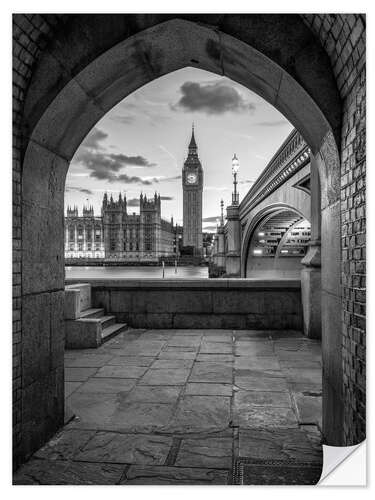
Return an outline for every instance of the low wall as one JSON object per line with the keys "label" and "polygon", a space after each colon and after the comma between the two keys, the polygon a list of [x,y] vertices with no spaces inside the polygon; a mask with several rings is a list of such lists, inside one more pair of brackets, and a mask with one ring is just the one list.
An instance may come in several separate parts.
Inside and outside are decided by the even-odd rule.
{"label": "low wall", "polygon": [[[183,328],[252,329],[303,329],[300,280],[255,280],[243,279],[187,280],[160,279],[95,280],[83,280],[92,285],[92,307],[103,307],[105,311],[115,315],[118,322],[126,322],[130,327],[145,328]],[[79,280],[67,280],[67,283],[73,283]]]}

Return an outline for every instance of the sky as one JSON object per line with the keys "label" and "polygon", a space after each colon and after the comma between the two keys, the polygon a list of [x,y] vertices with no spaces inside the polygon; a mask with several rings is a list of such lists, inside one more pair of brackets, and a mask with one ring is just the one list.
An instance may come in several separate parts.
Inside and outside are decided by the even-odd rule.
{"label": "sky", "polygon": [[65,195],[65,206],[77,205],[81,214],[83,204],[93,205],[95,215],[99,215],[104,192],[111,194],[117,199],[119,193],[126,194],[129,212],[139,213],[138,201],[140,193],[152,196],[156,190],[162,197],[162,218],[169,220],[172,215],[176,223],[182,224],[182,185],[181,174],[191,135],[192,124],[194,123],[198,153],[204,172],[203,207],[203,230],[212,231],[216,230],[216,221],[220,214],[220,200],[223,199],[226,207],[230,202],[232,189],[231,160],[235,152],[240,162],[240,169],[238,173],[240,201],[244,196],[293,127],[282,114],[256,94],[232,80],[195,68],[184,68],[152,81],[131,94],[110,110],[88,134],[74,155],[67,176]]}

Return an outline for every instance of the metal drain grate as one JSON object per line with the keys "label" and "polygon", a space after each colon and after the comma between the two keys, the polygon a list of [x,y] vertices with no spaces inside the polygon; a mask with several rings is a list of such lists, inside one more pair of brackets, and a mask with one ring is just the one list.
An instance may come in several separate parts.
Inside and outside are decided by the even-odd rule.
{"label": "metal drain grate", "polygon": [[322,469],[322,464],[318,462],[299,462],[291,460],[257,460],[246,458],[237,458],[234,464],[233,471],[232,484],[237,485],[316,485],[320,478]]}

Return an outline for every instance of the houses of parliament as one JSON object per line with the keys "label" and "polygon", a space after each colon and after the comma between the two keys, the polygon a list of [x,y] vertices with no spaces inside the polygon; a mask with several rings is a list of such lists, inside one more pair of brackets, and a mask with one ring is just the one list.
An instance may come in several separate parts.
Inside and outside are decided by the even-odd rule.
{"label": "houses of parliament", "polygon": [[139,214],[128,213],[127,201],[126,196],[119,195],[117,201],[105,194],[102,201],[101,215],[96,217],[92,206],[83,206],[82,215],[79,215],[77,206],[67,208],[67,213],[65,219],[65,259],[100,259],[107,262],[150,263],[156,263],[166,257],[177,257],[181,250],[195,256],[202,256],[203,252],[202,223],[202,208],[203,170],[198,157],[197,148],[193,128],[187,156],[182,171],[183,203],[183,228],[174,225],[173,218],[169,221],[164,220],[161,215],[161,201],[160,194],[155,193],[151,198],[141,194],[139,200]]}

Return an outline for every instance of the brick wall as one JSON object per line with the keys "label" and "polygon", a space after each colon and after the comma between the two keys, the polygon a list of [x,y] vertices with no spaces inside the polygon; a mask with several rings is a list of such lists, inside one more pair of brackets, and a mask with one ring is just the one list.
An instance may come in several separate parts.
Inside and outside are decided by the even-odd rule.
{"label": "brick wall", "polygon": [[365,404],[366,393],[365,372],[366,363],[365,354],[366,338],[365,334],[366,322],[366,229],[365,194],[366,177],[365,122],[366,105],[365,96],[365,70],[363,69],[350,92],[344,101],[344,114],[342,136],[341,193],[342,229],[342,274],[343,296],[343,353],[344,399],[346,403],[344,421],[345,440],[348,445],[360,441],[365,438],[366,419]]}
{"label": "brick wall", "polygon": [[330,58],[334,74],[340,94],[343,98],[348,95],[356,80],[359,73],[365,64],[365,19],[364,15],[358,14],[310,14],[302,16],[306,23],[319,39]]}

